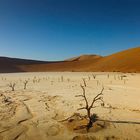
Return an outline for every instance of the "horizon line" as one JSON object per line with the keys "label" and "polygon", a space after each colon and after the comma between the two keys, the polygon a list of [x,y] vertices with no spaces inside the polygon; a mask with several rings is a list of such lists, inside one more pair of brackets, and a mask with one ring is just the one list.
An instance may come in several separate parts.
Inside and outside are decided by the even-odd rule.
{"label": "horizon line", "polygon": [[126,49],[122,49],[119,51],[106,55],[92,54],[88,53],[82,54],[78,54],[80,55],[68,57],[62,60],[45,60],[41,59],[27,58],[22,58],[24,57],[20,58],[22,57],[17,57],[15,56],[16,57],[12,56],[6,56],[0,55],[0,58],[5,58],[18,59],[24,60],[35,61],[49,62],[57,62],[66,61],[68,59],[75,58],[73,57],[78,57],[86,55],[94,55],[104,57],[108,56],[121,52],[128,50],[134,49],[140,47],[140,46],[136,46],[138,47],[133,47]]}

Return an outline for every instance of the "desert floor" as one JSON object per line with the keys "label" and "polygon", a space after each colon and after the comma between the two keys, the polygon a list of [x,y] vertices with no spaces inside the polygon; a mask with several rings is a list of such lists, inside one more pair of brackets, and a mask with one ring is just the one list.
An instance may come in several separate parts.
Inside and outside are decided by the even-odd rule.
{"label": "desert floor", "polygon": [[[99,121],[95,123],[88,133],[85,128],[80,128],[80,126],[87,124],[87,120],[84,116],[86,115],[86,110],[77,110],[77,109],[85,106],[85,102],[82,97],[77,97],[77,95],[82,95],[83,92],[80,84],[84,85],[83,77],[85,79],[86,85],[85,89],[87,98],[89,103],[91,103],[94,97],[101,92],[101,91],[104,86],[103,99],[106,105],[102,106],[100,101],[95,104],[96,108],[93,108],[91,112],[97,114],[101,120],[120,121],[125,121],[140,122],[140,74],[124,73],[102,73],[104,72],[96,73],[86,73],[64,72],[60,73],[54,72],[47,72],[45,73],[26,73],[4,74],[0,74],[0,140],[119,140],[140,140],[140,124],[118,123],[112,123],[104,121],[101,122]],[[15,91],[12,91],[11,87],[15,82]],[[28,81],[26,89],[24,89],[24,84],[26,80]]]}

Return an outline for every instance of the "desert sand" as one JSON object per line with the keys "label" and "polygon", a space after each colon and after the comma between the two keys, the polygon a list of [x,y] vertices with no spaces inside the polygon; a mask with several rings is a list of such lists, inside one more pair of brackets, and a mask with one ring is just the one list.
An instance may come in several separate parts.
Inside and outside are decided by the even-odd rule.
{"label": "desert sand", "polygon": [[[84,116],[86,115],[86,110],[76,110],[79,108],[85,106],[85,101],[80,97],[76,97],[83,92],[80,86],[80,84],[84,85],[82,78],[84,78],[86,82],[86,95],[89,103],[91,103],[94,97],[101,92],[101,91],[104,86],[103,98],[105,105],[101,107],[100,102],[95,103],[97,107],[92,109],[91,113],[96,113],[100,119],[104,120],[117,121],[123,121],[140,122],[140,74],[132,73],[113,73],[98,72],[94,73],[88,72],[46,72],[42,73],[24,73],[4,74],[0,74],[0,140],[140,140],[140,124],[116,123],[107,122],[103,121],[102,122],[98,121],[90,129],[88,133],[85,128],[81,129],[79,127],[87,124],[87,120]],[[15,82],[15,87],[13,92],[9,84],[13,85]],[[24,89],[24,83],[26,80],[28,81],[26,89]],[[97,125],[98,122],[101,126]]]}

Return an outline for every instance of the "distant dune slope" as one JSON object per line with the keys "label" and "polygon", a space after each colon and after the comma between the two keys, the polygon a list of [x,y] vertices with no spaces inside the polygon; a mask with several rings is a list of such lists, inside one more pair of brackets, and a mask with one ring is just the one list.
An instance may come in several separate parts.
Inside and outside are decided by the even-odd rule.
{"label": "distant dune slope", "polygon": [[91,54],[88,58],[88,56],[85,57],[81,56],[73,59],[69,59],[64,61],[52,62],[45,64],[33,65],[29,65],[27,68],[26,65],[20,67],[22,70],[27,71],[31,71],[33,72],[38,71],[36,72],[43,71],[84,71],[84,70],[86,66],[90,66],[91,64],[96,62],[100,60],[103,57],[100,57],[96,55],[92,55],[91,57]]}
{"label": "distant dune slope", "polygon": [[97,59],[102,57],[103,56],[95,55],[83,55],[76,57],[65,60],[66,61],[80,61],[93,59]]}
{"label": "distant dune slope", "polygon": [[140,47],[136,47],[138,48],[134,48],[130,49],[120,52],[104,57],[99,61],[95,64],[91,66],[90,66],[85,70],[92,71],[113,71],[130,72],[140,72]]}
{"label": "distant dune slope", "polygon": [[14,58],[2,57],[0,57],[0,72],[3,73],[18,72],[23,72],[25,71],[21,69],[20,66],[21,65],[26,65],[26,66],[34,64],[40,64],[45,63],[45,61],[41,61],[29,60]]}
{"label": "distant dune slope", "polygon": [[2,57],[0,59],[0,72],[35,72],[54,71],[112,71],[131,72],[140,72],[140,47],[136,47],[138,48],[133,48],[107,56],[103,57],[96,55],[84,55],[77,57],[71,58],[64,61],[53,62],[37,61],[31,60],[17,59]]}

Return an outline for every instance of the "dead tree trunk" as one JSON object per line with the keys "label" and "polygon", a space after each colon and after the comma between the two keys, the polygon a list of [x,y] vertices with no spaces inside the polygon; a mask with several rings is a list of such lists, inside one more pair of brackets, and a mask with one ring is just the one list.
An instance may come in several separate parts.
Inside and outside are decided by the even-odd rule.
{"label": "dead tree trunk", "polygon": [[7,85],[11,88],[12,91],[16,91],[15,90],[16,83],[11,83]]}
{"label": "dead tree trunk", "polygon": [[92,127],[93,123],[97,120],[98,116],[95,114],[91,114],[91,110],[92,108],[96,108],[96,106],[94,105],[97,101],[101,101],[104,106],[103,96],[102,98],[104,87],[99,94],[94,97],[92,102],[90,106],[86,96],[86,92],[84,86],[81,85],[82,91],[83,89],[83,94],[81,95],[76,96],[79,97],[83,97],[85,102],[85,107],[80,108],[77,110],[80,110],[85,109],[87,112],[87,116],[89,120],[88,124],[87,125],[87,131]]}
{"label": "dead tree trunk", "polygon": [[26,80],[25,79],[24,86],[24,91],[27,87],[28,81]]}
{"label": "dead tree trunk", "polygon": [[86,81],[84,78],[82,79],[85,87],[87,86]]}

